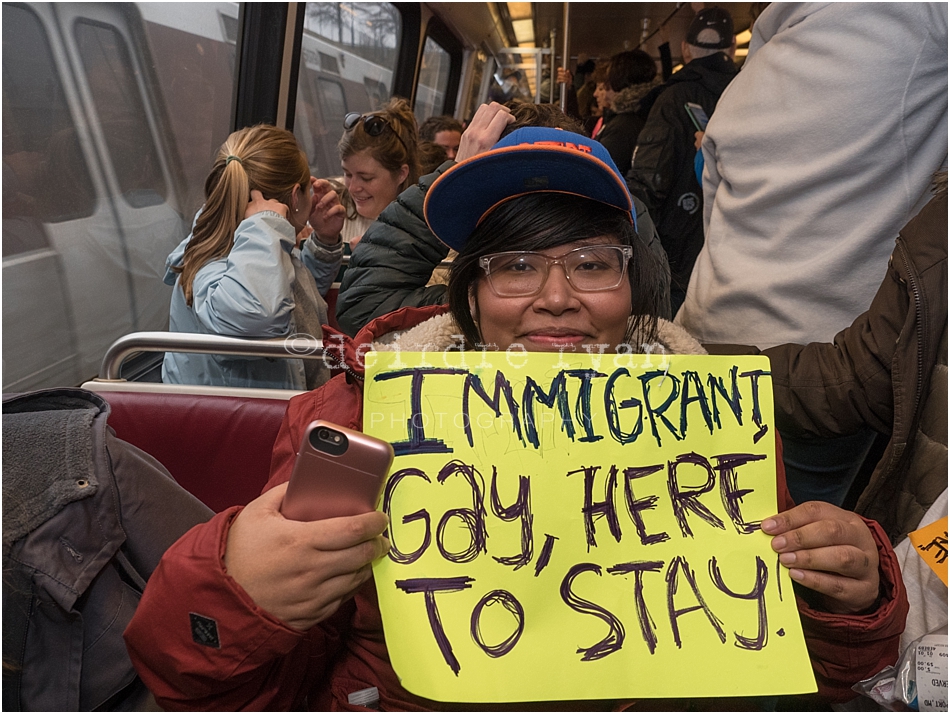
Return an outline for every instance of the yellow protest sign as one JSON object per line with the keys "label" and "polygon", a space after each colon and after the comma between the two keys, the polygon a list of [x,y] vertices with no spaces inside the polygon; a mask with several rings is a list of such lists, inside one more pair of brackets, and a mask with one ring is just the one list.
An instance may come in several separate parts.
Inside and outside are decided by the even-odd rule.
{"label": "yellow protest sign", "polygon": [[915,550],[929,567],[934,571],[944,584],[948,585],[948,519],[946,516],[908,535]]}
{"label": "yellow protest sign", "polygon": [[689,696],[740,696],[816,691],[790,579],[757,524],[776,511],[776,454],[768,360],[760,357],[529,354],[513,351],[498,353],[371,353],[367,358],[363,430],[391,442],[397,455],[380,504],[390,517],[391,553],[373,567],[389,655],[403,686],[417,695],[438,701],[499,702]]}

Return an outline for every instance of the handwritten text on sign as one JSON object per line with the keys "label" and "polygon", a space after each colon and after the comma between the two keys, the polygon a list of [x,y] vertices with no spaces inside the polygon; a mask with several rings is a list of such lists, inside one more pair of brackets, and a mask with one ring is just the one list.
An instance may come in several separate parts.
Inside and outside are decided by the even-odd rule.
{"label": "handwritten text on sign", "polygon": [[516,365],[507,353],[368,354],[364,412],[364,431],[391,442],[397,454],[380,506],[390,515],[392,550],[374,569],[388,650],[403,687],[423,697],[444,701],[483,702],[685,696],[735,696],[815,691],[790,581],[757,525],[776,510],[776,457],[768,360],[758,357],[520,355]]}

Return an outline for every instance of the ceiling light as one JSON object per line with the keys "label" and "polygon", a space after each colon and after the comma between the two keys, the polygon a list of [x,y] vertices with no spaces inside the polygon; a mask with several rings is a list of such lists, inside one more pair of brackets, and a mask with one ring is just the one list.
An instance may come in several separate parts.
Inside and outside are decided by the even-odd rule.
{"label": "ceiling light", "polygon": [[752,34],[751,29],[747,29],[737,34],[735,38],[737,45],[743,45],[749,43]]}
{"label": "ceiling light", "polygon": [[532,16],[531,2],[508,2],[507,5],[510,18],[514,20],[530,19]]}
{"label": "ceiling light", "polygon": [[535,40],[533,21],[530,17],[529,19],[512,20],[512,26],[516,39],[519,44],[529,42],[533,44]]}

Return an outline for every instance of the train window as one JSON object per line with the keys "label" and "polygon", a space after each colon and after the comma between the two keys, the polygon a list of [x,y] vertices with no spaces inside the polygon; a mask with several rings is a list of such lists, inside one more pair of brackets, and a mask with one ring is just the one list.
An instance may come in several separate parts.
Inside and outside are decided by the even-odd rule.
{"label": "train window", "polygon": [[294,126],[294,132],[308,156],[312,171],[319,176],[339,176],[340,169],[336,146],[343,132],[342,123],[346,112],[368,112],[380,107],[390,98],[402,31],[401,14],[394,4],[370,2],[330,3],[311,2],[306,5]]}
{"label": "train window", "polygon": [[337,58],[326,53],[322,52],[318,52],[320,63],[320,68],[327,73],[340,74],[338,64]]}
{"label": "train window", "polygon": [[155,95],[164,99],[161,115],[168,124],[163,136],[178,165],[178,193],[183,203],[183,213],[190,219],[204,201],[204,183],[216,152],[230,132],[234,85],[238,5],[234,3],[177,3],[150,2],[136,4],[141,13],[151,66],[157,85]]}
{"label": "train window", "polygon": [[167,192],[157,151],[148,126],[146,112],[136,80],[135,71],[126,43],[115,28],[81,19],[75,26],[76,42],[102,129],[123,198],[136,208],[164,202]]}
{"label": "train window", "polygon": [[471,58],[471,82],[465,105],[462,109],[466,118],[472,117],[480,104],[485,103],[487,96],[489,83],[493,81],[488,71],[488,55],[482,50],[477,50]]}
{"label": "train window", "polygon": [[330,126],[342,126],[347,110],[343,87],[338,81],[328,80],[321,77],[317,79],[318,93],[322,107],[323,107]]}
{"label": "train window", "polygon": [[451,58],[450,53],[431,37],[426,37],[414,108],[416,119],[420,123],[431,116],[442,114],[444,110],[447,87],[449,83],[451,64]]}
{"label": "train window", "polygon": [[46,30],[36,14],[21,6],[4,3],[2,11],[3,25],[3,145],[3,257],[48,246],[48,242],[40,223],[53,223],[91,216],[95,209],[96,196],[51,49]]}

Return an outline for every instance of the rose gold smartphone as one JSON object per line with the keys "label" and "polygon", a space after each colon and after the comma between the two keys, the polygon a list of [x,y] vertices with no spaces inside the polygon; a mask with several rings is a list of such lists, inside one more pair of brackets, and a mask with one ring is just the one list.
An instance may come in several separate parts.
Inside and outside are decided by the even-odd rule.
{"label": "rose gold smartphone", "polygon": [[389,443],[325,421],[318,420],[311,423],[306,430],[281,507],[282,516],[292,520],[309,521],[361,514],[375,509],[385,480],[394,458],[394,451]]}

